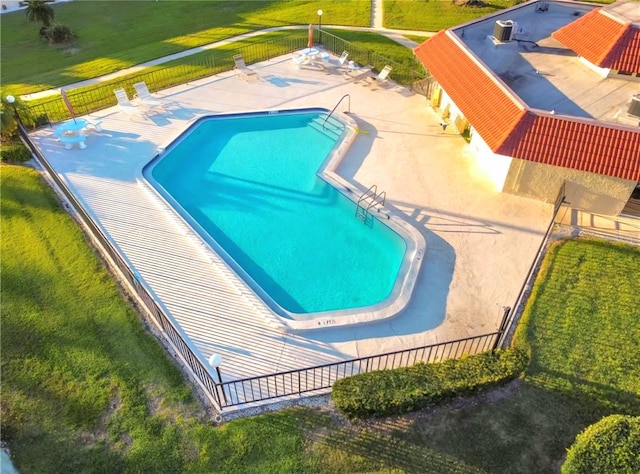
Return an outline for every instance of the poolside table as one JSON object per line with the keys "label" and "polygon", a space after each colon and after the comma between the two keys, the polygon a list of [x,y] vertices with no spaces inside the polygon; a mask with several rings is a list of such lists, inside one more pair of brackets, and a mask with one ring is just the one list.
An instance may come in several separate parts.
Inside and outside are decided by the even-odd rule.
{"label": "poolside table", "polygon": [[299,55],[307,56],[312,59],[314,59],[320,52],[321,51],[317,48],[312,47],[310,48],[306,48],[298,52]]}
{"label": "poolside table", "polygon": [[60,142],[65,144],[65,148],[70,149],[72,148],[74,143],[77,143],[79,148],[82,149],[86,148],[85,138],[82,132],[88,124],[88,120],[81,118],[77,118],[70,121],[64,122],[58,126],[54,132]]}

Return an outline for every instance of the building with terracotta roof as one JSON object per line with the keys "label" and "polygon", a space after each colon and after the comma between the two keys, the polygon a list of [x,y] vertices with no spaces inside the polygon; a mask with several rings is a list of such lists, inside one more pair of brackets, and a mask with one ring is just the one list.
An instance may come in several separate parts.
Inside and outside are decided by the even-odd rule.
{"label": "building with terracotta roof", "polygon": [[430,96],[431,105],[441,112],[444,120],[456,126],[461,133],[468,133],[477,161],[499,190],[553,202],[563,185],[572,207],[600,214],[614,215],[625,214],[640,215],[640,3],[623,1],[605,7],[577,2],[535,0],[456,27],[441,31],[413,50],[437,84]]}

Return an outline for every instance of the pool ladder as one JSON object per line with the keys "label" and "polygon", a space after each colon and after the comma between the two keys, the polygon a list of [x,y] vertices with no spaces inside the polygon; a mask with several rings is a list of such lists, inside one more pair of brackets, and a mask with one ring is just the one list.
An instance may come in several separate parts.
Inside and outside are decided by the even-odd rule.
{"label": "pool ladder", "polygon": [[370,213],[371,209],[377,206],[384,206],[386,198],[386,191],[377,192],[377,185],[374,184],[367,189],[360,197],[357,202],[356,214],[354,215],[365,224],[370,224],[373,217]]}

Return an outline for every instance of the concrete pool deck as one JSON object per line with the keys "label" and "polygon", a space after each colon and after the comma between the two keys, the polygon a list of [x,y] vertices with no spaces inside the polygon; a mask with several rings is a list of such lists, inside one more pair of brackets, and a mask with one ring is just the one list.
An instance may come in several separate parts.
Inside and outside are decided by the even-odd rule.
{"label": "concrete pool deck", "polygon": [[[424,97],[393,84],[375,89],[340,73],[293,67],[290,54],[251,66],[261,76],[259,81],[245,81],[231,71],[163,91],[156,95],[171,103],[165,110],[148,114],[148,118],[129,117],[115,107],[92,115],[102,120],[102,131],[89,134],[86,149],[66,149],[47,127],[30,134],[50,163],[137,272],[206,360],[214,353],[223,355],[222,374],[225,381],[305,367],[466,337],[496,330],[504,307],[513,304],[552,215],[550,204],[498,192],[476,164],[471,148],[450,126],[445,132],[439,125],[440,120]],[[269,322],[269,310],[140,179],[142,166],[202,114],[305,107],[333,108],[344,94],[350,95],[351,116],[366,133],[359,134],[338,171],[343,178],[364,190],[374,183],[387,193],[387,203],[421,231],[427,242],[427,250],[411,301],[401,314],[387,321],[359,326],[321,329],[288,335]]]}

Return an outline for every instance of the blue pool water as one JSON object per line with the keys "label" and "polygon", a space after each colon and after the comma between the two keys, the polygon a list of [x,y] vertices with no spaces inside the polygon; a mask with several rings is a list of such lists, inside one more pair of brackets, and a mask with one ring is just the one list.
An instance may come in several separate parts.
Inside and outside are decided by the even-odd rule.
{"label": "blue pool water", "polygon": [[174,200],[205,233],[202,237],[219,245],[233,261],[231,266],[245,273],[281,307],[292,313],[312,313],[363,307],[379,303],[389,296],[396,281],[406,248],[405,240],[375,218],[369,227],[355,217],[356,204],[316,175],[318,169],[344,133],[344,126],[333,123],[328,132],[319,126],[326,115],[325,110],[306,110],[301,112],[249,114],[207,117],[197,122],[159,157],[144,169],[145,176],[170,202]]}

